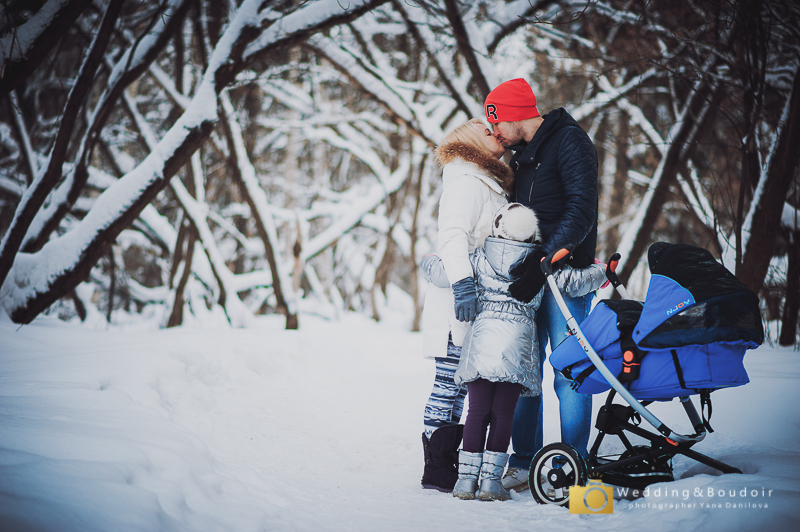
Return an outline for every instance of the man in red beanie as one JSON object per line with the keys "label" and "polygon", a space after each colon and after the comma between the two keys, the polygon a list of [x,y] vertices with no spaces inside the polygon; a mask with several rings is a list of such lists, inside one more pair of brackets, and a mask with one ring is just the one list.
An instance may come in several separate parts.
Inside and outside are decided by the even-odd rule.
{"label": "man in red beanie", "polygon": [[[540,116],[535,95],[527,82],[521,78],[504,82],[490,92],[485,101],[485,117],[493,126],[495,136],[505,147],[514,151],[510,165],[516,176],[515,190],[508,198],[533,209],[538,216],[543,243],[540,249],[509,273],[519,278],[508,287],[511,295],[521,301],[529,302],[544,288],[542,303],[536,315],[541,365],[546,358],[545,347],[549,339],[552,351],[568,336],[566,323],[548,287],[540,267],[540,260],[551,252],[565,248],[572,251],[564,261],[579,270],[594,263],[597,237],[598,174],[597,157],[593,143],[577,122],[562,107]],[[513,455],[509,458],[509,468],[503,480],[504,487],[520,491],[528,487],[528,471],[533,455],[543,446],[542,409],[541,395],[537,397],[521,397],[517,403],[512,430]],[[573,391],[568,380],[556,371],[554,386],[559,400],[562,440],[586,456],[591,422],[591,397]],[[564,297],[571,312],[579,324],[589,313],[593,293],[577,298]]]}

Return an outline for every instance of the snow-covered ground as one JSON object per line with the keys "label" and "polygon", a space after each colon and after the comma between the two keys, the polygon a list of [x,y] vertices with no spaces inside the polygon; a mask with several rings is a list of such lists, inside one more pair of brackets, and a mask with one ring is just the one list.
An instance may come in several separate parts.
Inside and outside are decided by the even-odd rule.
{"label": "snow-covered ground", "polygon": [[[746,356],[750,385],[713,393],[713,434],[694,448],[743,469],[744,475],[722,475],[687,459],[675,458],[676,483],[655,485],[647,498],[617,501],[612,515],[575,515],[564,508],[537,505],[526,492],[507,502],[462,501],[445,494],[419,488],[422,468],[421,413],[432,382],[433,364],[421,358],[421,336],[356,316],[330,322],[304,314],[300,331],[281,330],[282,321],[262,318],[254,329],[157,329],[129,326],[124,330],[98,331],[44,317],[23,328],[0,319],[0,530],[5,531],[320,531],[341,531],[626,530],[678,531],[734,530],[795,531],[800,525],[800,352],[764,347]],[[558,423],[552,386],[546,386],[545,441],[558,440]],[[669,424],[687,428],[678,403],[658,404],[653,411]]]}

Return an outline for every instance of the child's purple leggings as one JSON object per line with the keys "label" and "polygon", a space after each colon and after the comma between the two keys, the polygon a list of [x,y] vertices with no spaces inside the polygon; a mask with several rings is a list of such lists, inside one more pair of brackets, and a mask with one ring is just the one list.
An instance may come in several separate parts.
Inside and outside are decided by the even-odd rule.
{"label": "child's purple leggings", "polygon": [[[517,401],[523,388],[520,383],[494,382],[483,379],[478,379],[467,384],[469,407],[463,434],[463,450],[467,452],[480,453],[484,451],[484,441],[486,450],[503,453],[507,451],[511,437],[513,417]],[[488,441],[486,434],[489,425]]]}

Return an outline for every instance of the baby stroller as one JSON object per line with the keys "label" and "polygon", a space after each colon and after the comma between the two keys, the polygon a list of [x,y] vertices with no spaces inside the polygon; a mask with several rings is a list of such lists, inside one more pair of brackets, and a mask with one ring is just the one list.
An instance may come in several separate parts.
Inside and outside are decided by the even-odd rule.
{"label": "baby stroller", "polygon": [[[609,391],[606,402],[599,410],[595,426],[599,432],[585,459],[572,446],[562,443],[548,444],[533,457],[529,476],[532,496],[542,504],[568,505],[570,485],[585,486],[589,478],[601,477],[604,483],[635,489],[643,489],[653,483],[673,480],[671,459],[679,454],[725,473],[742,473],[738,469],[695,451],[691,447],[704,439],[710,428],[711,406],[710,393],[717,389],[742,385],[750,381],[742,363],[745,352],[763,343],[764,335],[757,296],[712,257],[707,250],[693,246],[660,242],[649,247],[648,260],[652,276],[644,303],[631,299],[615,272],[620,255],[615,253],[606,270],[607,276],[624,300],[601,300],[579,327],[567,308],[553,278],[551,265],[567,254],[568,250],[561,250],[543,259],[542,268],[571,334],[550,356],[551,365],[572,381],[572,388],[581,393],[594,394]],[[646,408],[655,401],[670,401],[678,397],[695,431],[690,435],[677,434]],[[617,436],[626,450],[619,455],[598,456],[599,448],[606,436]],[[647,445],[633,445],[625,433],[637,435],[647,441]],[[699,394],[703,416],[699,415],[690,398]],[[616,395],[621,396],[628,404],[612,403]],[[641,426],[643,419],[656,431],[647,430]]]}

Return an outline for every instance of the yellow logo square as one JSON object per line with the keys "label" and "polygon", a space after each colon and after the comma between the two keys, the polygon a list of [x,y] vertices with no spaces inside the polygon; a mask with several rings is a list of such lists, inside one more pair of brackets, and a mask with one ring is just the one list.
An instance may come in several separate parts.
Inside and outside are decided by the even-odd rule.
{"label": "yellow logo square", "polygon": [[609,514],[613,513],[613,488],[602,483],[602,481],[590,479],[586,486],[573,486],[569,488],[569,509],[570,513],[583,514]]}

